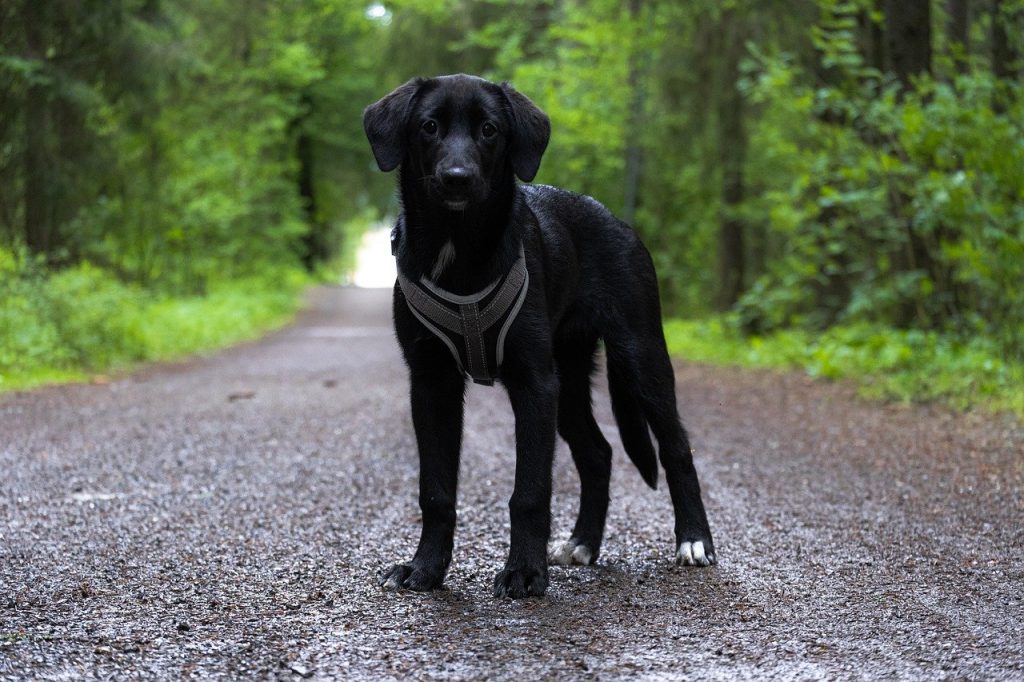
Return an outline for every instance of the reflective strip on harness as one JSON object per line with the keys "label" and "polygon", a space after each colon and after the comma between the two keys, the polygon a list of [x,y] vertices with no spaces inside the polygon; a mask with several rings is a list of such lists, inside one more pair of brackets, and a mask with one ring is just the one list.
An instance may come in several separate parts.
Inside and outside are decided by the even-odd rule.
{"label": "reflective strip on harness", "polygon": [[398,281],[411,312],[450,349],[461,371],[480,384],[492,386],[503,360],[505,338],[510,327],[520,311],[528,289],[529,278],[522,245],[519,256],[510,271],[481,291],[468,296],[459,296],[439,288],[424,277],[417,283],[411,282],[399,272]]}

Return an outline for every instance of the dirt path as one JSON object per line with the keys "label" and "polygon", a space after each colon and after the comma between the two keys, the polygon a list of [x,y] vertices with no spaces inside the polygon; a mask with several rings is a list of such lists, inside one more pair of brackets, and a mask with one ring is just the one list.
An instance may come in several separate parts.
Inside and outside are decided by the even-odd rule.
{"label": "dirt path", "polygon": [[[680,407],[691,431],[721,565],[714,569],[684,569],[673,565],[668,491],[649,492],[621,452],[603,388],[597,396],[598,418],[616,449],[609,530],[599,566],[553,570],[547,598],[515,602],[492,599],[489,584],[504,558],[512,477],[511,414],[502,390],[474,387],[469,392],[455,560],[445,590],[427,595],[381,592],[374,581],[378,570],[410,555],[417,536],[416,461],[408,414],[405,376],[389,326],[387,293],[373,290],[322,289],[297,325],[259,342],[198,362],[155,369],[104,385],[71,386],[0,398],[0,679],[138,678],[299,678],[737,679],[790,678],[1024,679],[1024,430],[1007,419],[955,415],[939,409],[887,407],[859,402],[843,387],[814,384],[796,376],[679,366]],[[554,514],[558,540],[569,530],[578,482],[562,445],[556,458]]]}

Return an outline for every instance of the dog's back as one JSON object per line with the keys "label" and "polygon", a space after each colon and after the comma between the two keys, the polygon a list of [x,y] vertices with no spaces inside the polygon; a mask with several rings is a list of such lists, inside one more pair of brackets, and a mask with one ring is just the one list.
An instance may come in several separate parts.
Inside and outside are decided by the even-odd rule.
{"label": "dog's back", "polygon": [[[643,384],[650,379],[630,374],[634,360],[629,357],[632,351],[662,339],[660,308],[655,271],[648,251],[632,228],[617,218],[602,204],[591,197],[549,186],[520,184],[528,206],[535,216],[548,253],[548,267],[558,267],[558,262],[570,258],[577,274],[572,300],[558,326],[554,339],[571,343],[583,327],[605,340],[610,392],[614,411],[624,448],[648,485],[655,489],[657,480],[657,457],[650,438],[649,422],[641,406],[641,393],[649,390]],[[570,283],[562,276],[551,279],[563,288]],[[564,289],[552,295],[562,296]]]}

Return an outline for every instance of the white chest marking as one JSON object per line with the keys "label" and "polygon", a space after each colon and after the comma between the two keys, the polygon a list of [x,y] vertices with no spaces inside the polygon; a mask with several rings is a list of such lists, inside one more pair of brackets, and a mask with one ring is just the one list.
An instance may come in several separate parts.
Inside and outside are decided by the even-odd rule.
{"label": "white chest marking", "polygon": [[431,279],[436,281],[445,270],[454,260],[456,255],[454,246],[450,240],[447,240],[440,250],[431,271]]}

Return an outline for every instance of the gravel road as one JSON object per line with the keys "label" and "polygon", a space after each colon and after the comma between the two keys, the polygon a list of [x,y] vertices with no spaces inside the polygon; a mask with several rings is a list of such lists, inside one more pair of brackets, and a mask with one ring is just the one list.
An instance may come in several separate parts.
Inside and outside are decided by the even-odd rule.
{"label": "gravel road", "polygon": [[[204,360],[161,366],[107,382],[0,395],[0,679],[207,679],[695,679],[1024,679],[1024,429],[1013,419],[862,402],[845,386],[813,383],[797,375],[677,366],[680,408],[692,435],[720,564],[708,570],[674,566],[669,493],[646,488],[621,451],[603,386],[596,396],[598,419],[616,450],[608,533],[598,566],[553,569],[547,597],[516,602],[491,598],[491,580],[505,559],[513,468],[511,412],[502,389],[471,386],[468,399],[455,556],[444,590],[424,595],[380,591],[376,573],[411,554],[418,535],[416,457],[408,411],[405,374],[389,324],[388,291],[324,288],[312,292],[309,310],[284,331]],[[574,517],[578,484],[568,453],[562,444],[555,458],[555,539],[564,539]]]}

